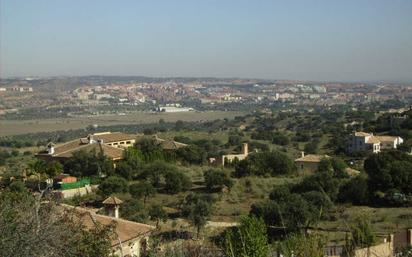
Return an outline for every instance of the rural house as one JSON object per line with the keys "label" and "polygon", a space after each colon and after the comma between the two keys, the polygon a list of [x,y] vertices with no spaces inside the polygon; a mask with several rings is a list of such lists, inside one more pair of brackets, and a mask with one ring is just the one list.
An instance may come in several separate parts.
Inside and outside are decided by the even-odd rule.
{"label": "rural house", "polygon": [[108,225],[115,224],[114,232],[111,239],[112,256],[128,256],[139,257],[146,256],[150,236],[156,227],[145,224],[114,217],[98,214],[91,210],[84,208],[61,204],[64,209],[73,209],[77,215],[75,216],[82,224],[86,229],[90,229],[99,224],[104,225]]}
{"label": "rural house", "polygon": [[320,163],[322,159],[330,158],[330,156],[326,155],[317,155],[311,154],[305,155],[305,153],[301,151],[301,157],[297,159],[295,159],[295,163],[298,169],[298,171],[303,172],[314,172],[318,170],[319,164]]}
{"label": "rural house", "polygon": [[347,152],[350,153],[360,152],[362,151],[376,153],[380,152],[381,150],[392,149],[396,149],[398,145],[402,144],[404,140],[400,137],[390,136],[377,136],[372,133],[359,132],[355,132],[349,136],[347,147]]}

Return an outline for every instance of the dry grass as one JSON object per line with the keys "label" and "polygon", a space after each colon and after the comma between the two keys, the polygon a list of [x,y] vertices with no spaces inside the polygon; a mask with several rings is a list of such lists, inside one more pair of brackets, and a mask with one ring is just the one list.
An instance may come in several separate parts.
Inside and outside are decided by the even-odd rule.
{"label": "dry grass", "polygon": [[56,131],[61,130],[78,129],[85,128],[90,125],[97,124],[101,126],[106,126],[124,124],[142,124],[155,123],[162,119],[167,122],[174,122],[178,120],[187,121],[201,121],[228,118],[232,118],[236,116],[240,116],[246,114],[243,112],[236,112],[230,111],[226,112],[222,111],[212,111],[208,112],[196,112],[174,113],[150,113],[140,112],[124,115],[111,115],[87,116],[59,119],[27,120],[0,120],[0,136],[4,136],[31,133]]}

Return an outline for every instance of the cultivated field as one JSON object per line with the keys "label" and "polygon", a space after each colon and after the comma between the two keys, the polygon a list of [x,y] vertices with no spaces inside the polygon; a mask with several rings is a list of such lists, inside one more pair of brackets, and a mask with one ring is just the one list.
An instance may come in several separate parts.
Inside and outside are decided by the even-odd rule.
{"label": "cultivated field", "polygon": [[105,115],[85,116],[69,118],[59,119],[29,120],[0,120],[0,136],[6,136],[29,133],[44,132],[56,131],[60,130],[79,129],[96,124],[100,126],[106,126],[122,124],[136,124],[155,123],[162,119],[166,122],[174,122],[178,120],[187,121],[200,121],[229,118],[246,114],[244,112],[220,111],[212,111],[208,112],[193,112],[171,113],[144,113],[144,112],[122,115]]}

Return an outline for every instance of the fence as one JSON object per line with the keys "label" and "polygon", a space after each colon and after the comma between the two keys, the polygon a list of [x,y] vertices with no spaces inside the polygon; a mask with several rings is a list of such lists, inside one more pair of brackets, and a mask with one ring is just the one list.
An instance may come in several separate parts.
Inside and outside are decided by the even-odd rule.
{"label": "fence", "polygon": [[75,182],[67,183],[58,183],[55,187],[56,189],[63,190],[74,189],[83,187],[87,185],[90,185],[90,179],[88,178],[84,178],[80,180]]}

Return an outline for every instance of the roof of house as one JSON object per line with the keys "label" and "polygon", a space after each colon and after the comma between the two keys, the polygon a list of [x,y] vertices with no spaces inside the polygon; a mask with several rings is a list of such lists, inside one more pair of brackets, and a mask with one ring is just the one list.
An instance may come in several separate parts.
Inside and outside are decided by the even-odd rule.
{"label": "roof of house", "polygon": [[124,150],[120,148],[109,146],[103,143],[97,143],[99,142],[83,144],[80,139],[78,139],[59,145],[54,148],[54,154],[48,154],[47,151],[41,151],[38,155],[42,156],[46,155],[48,156],[64,158],[68,158],[72,157],[75,152],[82,151],[90,152],[101,153],[111,159],[115,160],[123,158],[123,154]]}
{"label": "roof of house", "polygon": [[94,212],[84,208],[79,207],[75,207],[64,204],[59,205],[65,209],[73,209],[79,214],[78,218],[86,228],[90,229],[95,227],[97,222],[97,224],[107,225],[114,224],[115,226],[115,232],[111,243],[112,247],[116,246],[120,244],[119,240],[123,243],[141,236],[149,234],[156,228],[150,225],[131,221],[119,218],[116,218],[104,215],[97,214]]}
{"label": "roof of house", "polygon": [[326,158],[330,158],[330,156],[326,155],[320,155],[308,154],[300,158],[296,159],[295,158],[295,162],[316,162],[316,163],[321,161],[321,160]]}
{"label": "roof of house", "polygon": [[392,136],[374,136],[379,140],[385,142],[394,142],[397,138],[398,137]]}
{"label": "roof of house", "polygon": [[101,140],[105,143],[109,143],[113,142],[122,141],[133,140],[137,138],[138,136],[139,135],[132,134],[128,134],[120,132],[105,132],[103,133],[97,133],[93,134],[94,141],[95,140]]}
{"label": "roof of house", "polygon": [[56,176],[52,179],[59,180],[69,177],[73,177],[68,174],[61,174]]}
{"label": "roof of house", "polygon": [[369,137],[366,143],[371,144],[376,144],[382,142],[394,142],[397,138],[398,137],[390,136],[378,136],[371,134],[373,133],[359,132],[355,132],[355,136],[360,137]]}
{"label": "roof of house", "polygon": [[186,147],[189,145],[172,140],[167,140],[159,138],[156,135],[154,138],[158,144],[160,144],[163,149],[166,150],[175,150],[181,148]]}
{"label": "roof of house", "polygon": [[115,197],[112,196],[107,198],[103,201],[103,204],[112,205],[121,205],[119,204],[123,203],[123,201]]}
{"label": "roof of house", "polygon": [[105,155],[107,157],[115,160],[116,159],[122,159],[124,150],[123,149],[110,146],[106,145],[102,143],[90,143],[92,144],[81,145],[72,149],[67,150],[67,151],[52,155],[56,157],[61,157],[68,158],[72,157],[75,152],[82,151],[89,152],[93,152],[93,151],[98,154],[101,153]]}
{"label": "roof of house", "polygon": [[368,144],[375,144],[380,143],[380,142],[379,138],[375,136],[371,136],[366,142]]}

